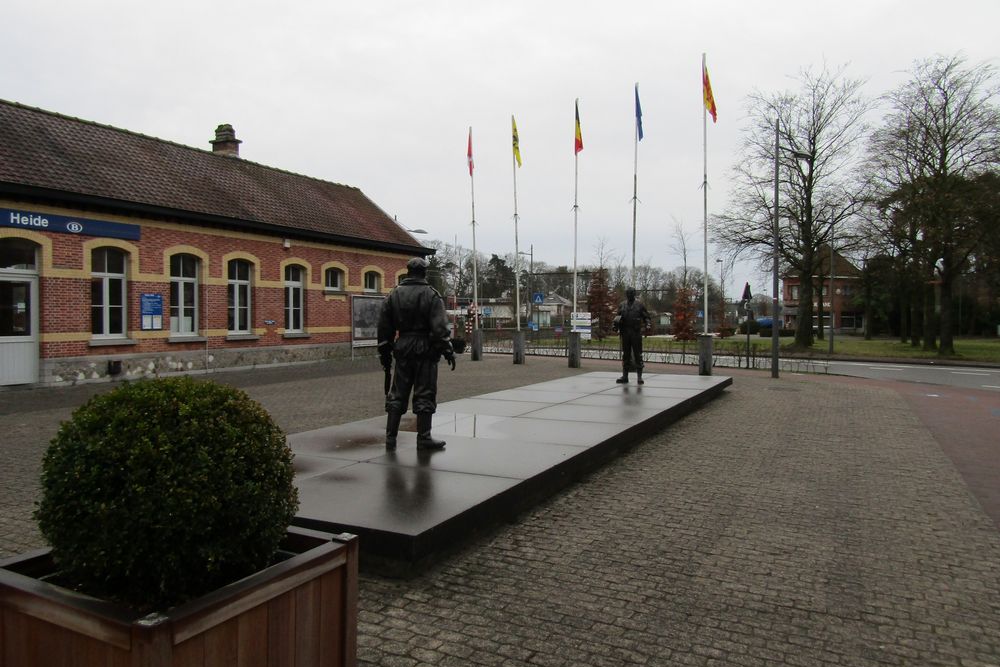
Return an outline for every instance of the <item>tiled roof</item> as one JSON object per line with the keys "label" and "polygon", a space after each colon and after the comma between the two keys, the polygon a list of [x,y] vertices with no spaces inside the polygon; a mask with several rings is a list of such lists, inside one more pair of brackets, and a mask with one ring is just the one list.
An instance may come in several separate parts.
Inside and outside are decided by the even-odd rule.
{"label": "tiled roof", "polygon": [[9,102],[0,100],[0,187],[31,191],[36,188],[66,193],[73,196],[135,205],[247,226],[264,225],[299,231],[312,236],[328,236],[341,242],[357,241],[360,245],[385,244],[418,249],[421,245],[358,189],[291,173],[259,164]]}

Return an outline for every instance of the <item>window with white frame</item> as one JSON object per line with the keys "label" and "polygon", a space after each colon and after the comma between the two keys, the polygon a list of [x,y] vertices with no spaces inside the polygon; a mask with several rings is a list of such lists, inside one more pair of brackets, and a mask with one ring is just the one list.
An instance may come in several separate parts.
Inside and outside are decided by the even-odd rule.
{"label": "window with white frame", "polygon": [[304,294],[304,280],[305,272],[303,267],[298,265],[290,265],[285,267],[284,283],[285,295],[285,332],[300,333],[304,331],[304,308],[303,304]]}
{"label": "window with white frame", "polygon": [[198,330],[198,258],[189,254],[177,254],[170,257],[170,330],[172,334],[183,335],[195,335]]}
{"label": "window with white frame", "polygon": [[344,290],[344,274],[342,270],[338,268],[328,268],[325,272],[325,288],[328,290]]}
{"label": "window with white frame", "polygon": [[126,253],[118,248],[102,247],[93,250],[91,256],[92,281],[91,286],[91,306],[92,334],[96,337],[124,337],[126,332],[127,313],[126,302]]}
{"label": "window with white frame", "polygon": [[251,283],[252,267],[250,262],[243,260],[231,260],[228,264],[228,279],[227,288],[228,310],[228,331],[232,334],[246,334],[251,333],[252,310],[251,297]]}
{"label": "window with white frame", "polygon": [[369,271],[364,274],[364,291],[369,292],[378,292],[381,288],[381,277],[379,273],[375,271]]}

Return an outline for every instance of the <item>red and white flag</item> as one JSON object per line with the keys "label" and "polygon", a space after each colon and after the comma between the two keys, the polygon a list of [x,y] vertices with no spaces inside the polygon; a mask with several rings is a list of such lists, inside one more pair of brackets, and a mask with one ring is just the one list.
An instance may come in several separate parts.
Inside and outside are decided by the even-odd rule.
{"label": "red and white flag", "polygon": [[470,178],[473,174],[474,166],[473,155],[471,126],[469,132],[467,156]]}

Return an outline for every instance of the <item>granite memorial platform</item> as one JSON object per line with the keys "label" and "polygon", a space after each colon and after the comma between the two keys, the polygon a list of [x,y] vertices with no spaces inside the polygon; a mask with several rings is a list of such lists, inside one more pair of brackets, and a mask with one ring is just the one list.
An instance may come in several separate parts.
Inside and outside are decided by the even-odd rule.
{"label": "granite memorial platform", "polygon": [[404,416],[395,452],[385,451],[385,416],[291,435],[288,442],[294,451],[300,510],[293,524],[333,532],[359,534],[363,562],[383,564],[391,569],[416,567],[429,556],[462,543],[473,535],[513,517],[635,445],[642,438],[681,418],[719,395],[733,380],[724,376],[645,374],[645,385],[615,383],[618,372],[593,372],[440,404],[434,420],[434,436],[448,441],[445,450],[416,450],[415,419],[411,412]]}

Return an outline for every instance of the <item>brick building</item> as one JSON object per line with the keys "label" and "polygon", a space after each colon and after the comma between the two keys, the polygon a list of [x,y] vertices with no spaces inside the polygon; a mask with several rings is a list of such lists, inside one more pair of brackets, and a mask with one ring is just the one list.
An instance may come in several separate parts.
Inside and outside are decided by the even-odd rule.
{"label": "brick building", "polygon": [[0,385],[69,383],[180,372],[202,372],[224,367],[295,362],[350,355],[354,347],[372,342],[371,318],[380,297],[404,275],[407,258],[431,253],[358,189],[251,163],[239,157],[239,141],[229,125],[218,126],[211,152],[0,100]]}
{"label": "brick building", "polygon": [[[819,298],[822,297],[822,325],[825,330],[829,330],[831,323],[831,311],[833,316],[833,330],[839,333],[853,333],[863,330],[863,309],[855,304],[856,297],[860,295],[861,272],[854,264],[835,251],[833,260],[834,264],[833,289],[832,296],[830,290],[830,246],[821,246],[818,251],[820,266],[817,274],[813,279],[813,328],[817,329],[819,321]],[[801,280],[798,275],[785,275],[783,279],[783,328],[795,328],[797,324]]]}

